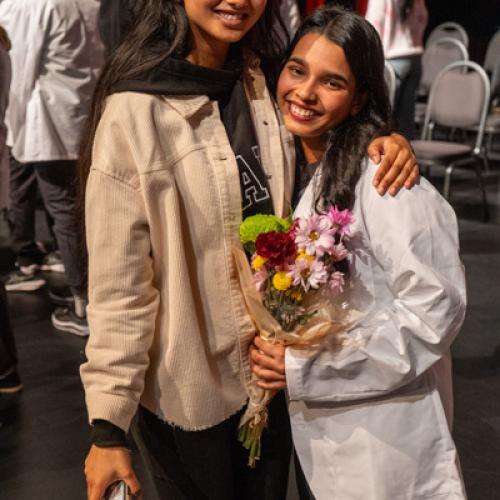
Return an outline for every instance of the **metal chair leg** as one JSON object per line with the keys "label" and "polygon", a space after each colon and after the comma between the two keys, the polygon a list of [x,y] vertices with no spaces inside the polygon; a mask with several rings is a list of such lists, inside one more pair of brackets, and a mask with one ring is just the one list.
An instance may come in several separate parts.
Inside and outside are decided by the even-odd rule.
{"label": "metal chair leg", "polygon": [[490,167],[488,155],[488,150],[486,145],[482,150],[481,152],[481,156],[483,164],[484,169],[486,172],[490,171]]}
{"label": "metal chair leg", "polygon": [[445,199],[449,200],[450,198],[451,177],[453,173],[454,169],[454,165],[452,164],[445,168],[445,175],[444,182],[443,195]]}
{"label": "metal chair leg", "polygon": [[479,187],[481,191],[482,196],[483,208],[483,221],[488,222],[490,218],[489,209],[485,187],[482,175],[481,163],[477,159],[475,163],[476,169],[475,167],[476,174],[478,181]]}

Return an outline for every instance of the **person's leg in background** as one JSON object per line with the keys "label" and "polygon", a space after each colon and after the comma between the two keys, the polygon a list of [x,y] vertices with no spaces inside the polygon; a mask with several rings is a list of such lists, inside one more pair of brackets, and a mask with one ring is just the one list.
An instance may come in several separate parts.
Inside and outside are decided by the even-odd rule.
{"label": "person's leg in background", "polygon": [[394,117],[399,127],[399,131],[409,140],[414,139],[416,134],[415,119],[415,109],[417,93],[422,71],[421,62],[421,55],[415,56],[388,60],[395,70],[397,81],[397,89],[394,110]]}
{"label": "person's leg in background", "polygon": [[53,161],[36,163],[34,168],[45,207],[54,221],[53,229],[65,268],[67,281],[74,298],[74,305],[56,309],[52,316],[52,323],[57,329],[82,336],[88,335],[88,328],[85,311],[87,302],[85,266],[83,260],[83,245],[80,229],[77,222],[76,203],[76,161]]}
{"label": "person's leg in background", "polygon": [[35,218],[37,187],[36,175],[32,163],[21,163],[11,156],[10,161],[10,198],[9,221],[11,233],[11,245],[16,257],[17,269],[8,276],[5,285],[7,291],[32,291],[40,288],[46,283],[38,273],[39,268],[43,261],[44,255],[35,242]]}
{"label": "person's leg in background", "polygon": [[3,282],[0,281],[0,394],[12,394],[18,392],[23,388],[17,370],[17,355],[14,337],[9,317],[7,297]]}

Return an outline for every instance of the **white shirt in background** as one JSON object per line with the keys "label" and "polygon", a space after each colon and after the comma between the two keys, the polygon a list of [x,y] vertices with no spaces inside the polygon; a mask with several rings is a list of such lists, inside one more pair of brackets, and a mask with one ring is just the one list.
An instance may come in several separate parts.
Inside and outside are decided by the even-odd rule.
{"label": "white shirt in background", "polygon": [[19,162],[30,162],[77,159],[83,126],[86,120],[98,72],[103,63],[103,49],[98,37],[96,23],[99,6],[98,0],[3,0],[0,4],[0,24],[4,26],[12,42],[11,58],[12,62],[12,83],[6,121],[9,130],[7,144],[12,147],[12,154]]}
{"label": "white shirt in background", "polygon": [[413,7],[409,16],[403,25],[400,19],[399,8],[400,3],[399,0],[369,0],[365,18],[375,27],[379,34],[382,42],[386,59],[398,58],[416,55],[423,53],[423,39],[424,33],[428,20],[428,12],[425,4],[425,0],[415,0]]}
{"label": "white shirt in background", "polygon": [[289,35],[293,38],[300,25],[301,21],[300,11],[296,0],[281,0],[281,9],[280,11],[281,17],[288,31]]}

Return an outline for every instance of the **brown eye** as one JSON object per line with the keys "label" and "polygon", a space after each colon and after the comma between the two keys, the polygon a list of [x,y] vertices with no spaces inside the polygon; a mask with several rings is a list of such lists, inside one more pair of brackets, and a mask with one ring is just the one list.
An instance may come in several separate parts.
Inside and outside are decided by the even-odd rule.
{"label": "brown eye", "polygon": [[331,89],[340,89],[341,87],[338,81],[334,80],[329,80],[327,81],[326,82],[326,86],[330,88]]}
{"label": "brown eye", "polygon": [[294,66],[289,66],[288,69],[290,73],[296,76],[301,76],[305,73],[304,72],[300,67]]}

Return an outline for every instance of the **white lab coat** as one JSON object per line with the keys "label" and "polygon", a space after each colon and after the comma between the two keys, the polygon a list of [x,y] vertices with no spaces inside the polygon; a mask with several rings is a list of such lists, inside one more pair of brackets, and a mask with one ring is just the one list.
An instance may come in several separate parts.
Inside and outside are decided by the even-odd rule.
{"label": "white lab coat", "polygon": [[103,63],[103,49],[97,34],[98,0],[3,0],[0,4],[0,24],[4,26],[11,39],[12,81],[9,106],[6,121],[9,130],[8,143],[15,158],[21,162],[29,162],[59,160],[73,160],[77,158],[82,129],[86,119],[98,72]]}
{"label": "white lab coat", "polygon": [[[371,184],[376,167],[368,161],[356,189],[355,222],[349,246],[351,252],[349,288],[340,299],[364,314],[350,331],[351,344],[337,351],[326,346],[317,352],[286,349],[286,370],[294,444],[306,477],[317,500],[456,500],[465,498],[456,449],[449,431],[452,411],[450,347],[463,322],[466,298],[464,272],[458,253],[458,233],[455,215],[451,207],[425,179],[411,190],[403,190],[395,198],[379,196]],[[310,214],[313,188],[317,175],[306,190],[296,210],[296,217]]]}
{"label": "white lab coat", "polygon": [[6,146],[7,129],[4,121],[9,95],[9,91],[11,79],[11,64],[8,51],[0,44],[0,210],[8,207],[9,203],[9,157],[8,150]]}

